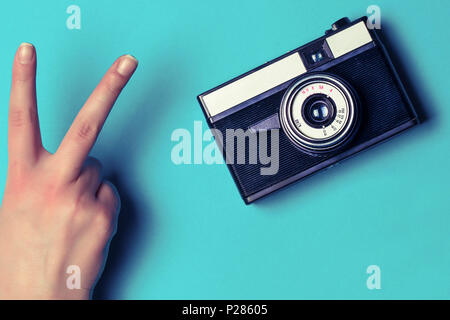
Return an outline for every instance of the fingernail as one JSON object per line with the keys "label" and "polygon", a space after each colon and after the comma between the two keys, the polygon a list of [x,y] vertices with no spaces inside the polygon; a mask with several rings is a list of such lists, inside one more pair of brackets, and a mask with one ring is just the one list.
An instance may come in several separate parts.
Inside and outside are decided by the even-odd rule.
{"label": "fingernail", "polygon": [[28,43],[22,43],[19,48],[19,53],[18,58],[20,63],[23,64],[27,64],[31,62],[34,56],[34,48],[32,44]]}
{"label": "fingernail", "polygon": [[128,76],[132,74],[136,68],[138,63],[137,59],[130,55],[125,55],[121,57],[117,68],[117,72],[123,76]]}

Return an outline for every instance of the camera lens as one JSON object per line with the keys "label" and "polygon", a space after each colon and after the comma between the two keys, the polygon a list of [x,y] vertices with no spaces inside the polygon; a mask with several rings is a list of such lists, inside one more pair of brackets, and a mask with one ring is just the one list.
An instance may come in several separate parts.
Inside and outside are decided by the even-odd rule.
{"label": "camera lens", "polygon": [[329,115],[328,109],[326,105],[320,102],[319,102],[311,106],[311,116],[314,122],[315,121],[316,123],[320,123],[324,121],[328,118],[328,113]]}
{"label": "camera lens", "polygon": [[311,73],[296,79],[286,91],[281,102],[279,117],[282,128],[291,142],[297,147],[308,153],[315,155],[336,151],[352,139],[358,127],[360,110],[357,96],[354,90],[348,83],[336,76],[324,73]]}
{"label": "camera lens", "polygon": [[310,125],[314,127],[320,128],[327,125],[329,123],[334,120],[335,113],[335,107],[332,101],[326,95],[322,94],[313,94],[305,100],[303,104],[302,111],[302,115],[306,122]]}

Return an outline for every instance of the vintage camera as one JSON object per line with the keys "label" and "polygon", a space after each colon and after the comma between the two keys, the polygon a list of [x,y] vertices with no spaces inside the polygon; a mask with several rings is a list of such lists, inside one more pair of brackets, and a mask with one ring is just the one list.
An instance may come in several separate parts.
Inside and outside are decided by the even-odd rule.
{"label": "vintage camera", "polygon": [[[419,123],[418,117],[401,81],[381,40],[377,30],[368,29],[366,23],[367,17],[350,22],[347,17],[335,22],[325,35],[313,41],[198,96],[198,100],[217,142],[224,154],[225,159],[242,197],[247,204],[291,183],[332,165]],[[268,163],[250,161],[261,148],[260,136],[265,138],[263,145],[272,152],[279,152],[277,171],[272,174],[262,174],[262,170]],[[236,144],[235,137],[226,133],[231,130],[245,132],[247,143],[244,147]],[[250,146],[252,141],[258,141],[255,149]],[[239,157],[245,161],[235,161]],[[277,148],[271,148],[277,143]]]}

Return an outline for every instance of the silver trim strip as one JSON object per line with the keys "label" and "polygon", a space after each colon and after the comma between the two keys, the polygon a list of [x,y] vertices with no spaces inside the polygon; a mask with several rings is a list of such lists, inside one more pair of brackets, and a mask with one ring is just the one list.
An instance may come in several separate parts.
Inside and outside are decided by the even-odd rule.
{"label": "silver trim strip", "polygon": [[298,53],[297,52],[256,71],[225,86],[207,94],[200,96],[202,102],[209,117],[212,117],[229,109],[239,104],[259,95],[306,72],[306,69]]}

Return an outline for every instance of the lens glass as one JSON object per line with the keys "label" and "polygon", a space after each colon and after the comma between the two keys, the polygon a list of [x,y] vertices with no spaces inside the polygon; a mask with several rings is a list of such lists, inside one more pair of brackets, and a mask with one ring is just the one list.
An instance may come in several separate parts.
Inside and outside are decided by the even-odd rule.
{"label": "lens glass", "polygon": [[302,110],[302,115],[305,121],[310,125],[317,128],[322,127],[327,125],[333,121],[335,117],[335,107],[333,101],[328,97],[322,94],[314,94],[305,100]]}
{"label": "lens glass", "polygon": [[310,110],[311,112],[311,118],[315,121],[319,123],[324,121],[327,120],[329,113],[328,108],[326,104],[320,101],[318,101],[312,105]]}

